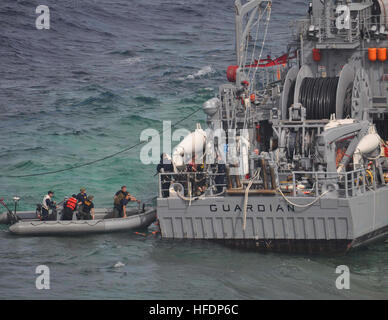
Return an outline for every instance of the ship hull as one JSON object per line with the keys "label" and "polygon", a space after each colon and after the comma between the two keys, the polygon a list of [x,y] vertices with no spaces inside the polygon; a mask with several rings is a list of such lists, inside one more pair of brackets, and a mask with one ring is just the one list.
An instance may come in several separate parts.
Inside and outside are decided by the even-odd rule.
{"label": "ship hull", "polygon": [[[245,221],[244,216],[244,196],[209,197],[190,202],[177,198],[158,198],[158,216],[162,237],[168,239],[191,239],[214,240],[234,247],[252,249],[264,251],[301,252],[311,253],[322,252],[345,252],[372,242],[386,239],[388,235],[388,188],[384,187],[375,191],[370,191],[352,198],[323,198],[307,208],[302,208],[289,204],[281,195],[269,196],[250,196],[248,202]],[[311,203],[315,199],[309,198],[291,197],[287,199],[298,205],[305,205]]]}

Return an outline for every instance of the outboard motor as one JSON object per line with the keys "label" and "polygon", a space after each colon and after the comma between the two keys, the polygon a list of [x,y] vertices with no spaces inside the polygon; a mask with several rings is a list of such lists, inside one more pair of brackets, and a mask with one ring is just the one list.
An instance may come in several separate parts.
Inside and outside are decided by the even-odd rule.
{"label": "outboard motor", "polygon": [[12,225],[13,224],[17,223],[20,219],[21,218],[18,218],[16,214],[16,209],[15,212],[11,211],[4,201],[4,199],[0,199],[0,204],[4,206],[7,210],[7,223]]}

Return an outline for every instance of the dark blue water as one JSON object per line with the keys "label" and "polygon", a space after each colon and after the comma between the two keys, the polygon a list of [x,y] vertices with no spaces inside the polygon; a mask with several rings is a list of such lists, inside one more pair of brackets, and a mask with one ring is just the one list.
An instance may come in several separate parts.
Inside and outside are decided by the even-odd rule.
{"label": "dark blue water", "polygon": [[[57,170],[103,157],[138,142],[141,130],[148,128],[161,129],[163,119],[174,122],[194,111],[205,101],[214,96],[219,85],[225,82],[225,68],[234,62],[234,6],[232,0],[82,0],[44,1],[51,8],[51,30],[35,29],[36,8],[42,1],[1,0],[0,8],[0,175],[16,175]],[[260,254],[241,252],[205,242],[170,242],[151,237],[144,238],[133,234],[96,236],[81,238],[16,238],[9,235],[6,228],[0,226],[0,298],[156,298],[219,299],[322,298],[388,298],[387,280],[388,244],[381,244],[344,257],[337,258]],[[155,196],[157,188],[153,167],[140,163],[139,148],[109,160],[69,172],[30,178],[0,178],[0,196],[10,200],[13,195],[21,196],[21,209],[32,209],[49,189],[55,190],[57,200],[75,192],[83,185],[95,196],[96,206],[103,207],[111,205],[112,195],[124,183],[137,198],[146,199]],[[288,20],[303,16],[307,10],[305,1],[274,1],[272,20],[265,54],[281,55],[288,39]],[[49,265],[51,272],[51,290],[42,292],[35,289],[35,267],[42,264]],[[335,268],[343,263],[351,269],[351,290],[340,291],[335,288]],[[201,112],[180,125],[191,129],[206,118]]]}

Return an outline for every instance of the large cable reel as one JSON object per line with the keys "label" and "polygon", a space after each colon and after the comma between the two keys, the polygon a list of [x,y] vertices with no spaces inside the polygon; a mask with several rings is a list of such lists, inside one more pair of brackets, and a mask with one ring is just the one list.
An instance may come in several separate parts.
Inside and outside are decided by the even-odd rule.
{"label": "large cable reel", "polygon": [[351,114],[352,118],[361,120],[365,120],[366,116],[366,110],[372,107],[372,96],[369,79],[367,72],[363,68],[359,68],[356,74],[354,79],[352,91],[351,108]]}
{"label": "large cable reel", "polygon": [[[355,67],[351,64],[346,64],[342,69],[338,77],[331,77],[319,78],[314,76],[310,66],[304,65],[297,73],[297,69],[291,68],[286,77],[282,99],[282,109],[283,119],[288,119],[288,111],[292,103],[301,103],[306,110],[306,116],[308,120],[330,119],[331,115],[335,114],[337,119],[347,118],[352,116],[352,109],[353,97],[355,73]],[[294,93],[290,92],[294,87]],[[364,82],[360,85],[365,87]]]}
{"label": "large cable reel", "polygon": [[353,91],[353,87],[355,76],[355,66],[352,64],[346,64],[343,68],[340,74],[339,79],[337,90],[336,103],[336,119],[344,119],[352,116],[351,109],[351,103]]}
{"label": "large cable reel", "polygon": [[292,105],[294,102],[294,95],[295,91],[296,79],[298,75],[299,69],[297,66],[292,66],[294,67],[290,68],[286,76],[283,87],[282,96],[282,107],[281,112],[283,121],[284,120],[288,120],[289,114],[289,109]]}

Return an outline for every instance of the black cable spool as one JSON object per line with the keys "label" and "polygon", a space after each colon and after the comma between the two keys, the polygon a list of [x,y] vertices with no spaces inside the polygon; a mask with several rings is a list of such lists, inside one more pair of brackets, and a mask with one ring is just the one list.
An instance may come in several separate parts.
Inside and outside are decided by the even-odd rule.
{"label": "black cable spool", "polygon": [[306,109],[306,114],[307,120],[312,120],[329,119],[332,113],[336,113],[336,103],[337,89],[339,78],[337,77],[332,77],[330,78],[307,78],[303,79],[301,86],[299,97],[300,102]]}

